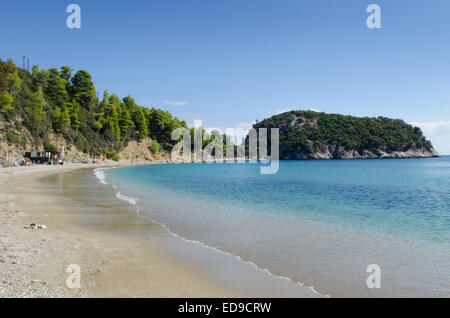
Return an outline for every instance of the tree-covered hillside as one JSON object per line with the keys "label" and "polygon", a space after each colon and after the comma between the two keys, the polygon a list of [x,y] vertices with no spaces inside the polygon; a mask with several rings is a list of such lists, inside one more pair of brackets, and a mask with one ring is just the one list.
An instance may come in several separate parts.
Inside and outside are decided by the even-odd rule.
{"label": "tree-covered hillside", "polygon": [[[40,70],[38,66],[34,66],[31,73],[18,67],[10,60],[6,62],[0,60],[0,122],[10,123],[15,130],[6,132],[8,142],[40,148],[52,148],[48,141],[48,137],[52,134],[62,136],[69,143],[75,145],[77,149],[90,155],[100,155],[117,151],[123,148],[131,140],[141,140],[151,136],[157,149],[160,145],[166,148],[172,146],[171,135],[172,130],[179,127],[187,127],[186,122],[172,116],[169,112],[154,108],[148,108],[137,105],[134,99],[130,96],[120,99],[117,95],[104,92],[103,97],[99,100],[91,75],[85,70],[74,71],[68,66],[64,66],[59,69]],[[29,132],[26,136],[16,132],[25,130]]]}
{"label": "tree-covered hillside", "polygon": [[423,135],[421,129],[410,125],[401,120],[382,117],[375,118],[348,116],[337,114],[329,114],[312,111],[290,111],[269,118],[255,124],[253,128],[280,128],[280,157],[286,159],[298,159],[319,158],[323,159],[340,158],[362,158],[416,156],[420,157],[437,155],[431,143]]}

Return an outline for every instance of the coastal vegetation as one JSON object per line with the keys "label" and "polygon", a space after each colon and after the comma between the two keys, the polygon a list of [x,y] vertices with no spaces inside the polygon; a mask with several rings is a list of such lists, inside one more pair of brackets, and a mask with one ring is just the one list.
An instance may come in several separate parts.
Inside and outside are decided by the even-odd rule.
{"label": "coastal vegetation", "polygon": [[[151,145],[152,151],[159,152],[161,148],[168,148],[175,142],[171,140],[171,132],[176,128],[187,127],[186,122],[173,116],[170,112],[155,108],[140,107],[130,95],[121,99],[115,94],[111,94],[107,91],[99,98],[90,74],[84,70],[74,71],[70,66],[63,66],[59,69],[55,68],[41,70],[38,66],[34,66],[31,73],[26,70],[16,67],[12,60],[5,62],[0,60],[0,122],[9,123],[9,131],[5,132],[8,143],[25,146],[29,141],[32,148],[56,151],[55,146],[50,144],[49,136],[54,135],[62,136],[68,144],[74,145],[78,150],[93,156],[106,155],[114,159],[118,158],[117,152],[124,148],[129,141],[140,141],[147,138],[152,140]],[[27,136],[20,136],[25,131],[32,140],[28,140]]]}
{"label": "coastal vegetation", "polygon": [[[421,157],[437,155],[430,141],[426,140],[420,128],[412,126],[399,119],[391,119],[383,117],[374,118],[349,116],[338,114],[327,114],[322,112],[297,110],[286,112],[261,121],[254,124],[254,128],[279,128],[280,141],[280,159],[321,159],[354,158],[399,157]],[[270,153],[270,138],[268,150]]]}
{"label": "coastal vegetation", "polygon": [[[178,128],[188,128],[187,123],[175,117],[169,112],[154,107],[150,108],[138,105],[130,95],[123,98],[105,91],[100,99],[91,76],[86,70],[75,71],[68,66],[40,70],[39,66],[33,66],[32,72],[17,67],[12,60],[5,62],[0,60],[0,143],[5,142],[22,150],[42,150],[55,153],[61,151],[61,144],[55,146],[52,142],[56,136],[64,140],[66,144],[89,156],[100,156],[116,160],[120,159],[123,150],[131,141],[134,145],[129,152],[134,156],[139,143],[144,145],[145,151],[159,156],[170,151],[174,145],[182,140],[172,140],[172,131]],[[280,159],[326,159],[404,157],[427,157],[438,156],[431,143],[424,137],[420,128],[412,126],[399,119],[360,117],[300,110],[286,112],[255,123],[253,128],[280,128]],[[217,131],[208,133],[202,127],[190,129],[192,147],[196,136],[202,141],[202,150],[212,149],[214,155],[216,145],[223,144],[224,154],[227,146],[237,147],[230,142],[232,138]],[[269,137],[267,147],[270,155],[271,142]]]}

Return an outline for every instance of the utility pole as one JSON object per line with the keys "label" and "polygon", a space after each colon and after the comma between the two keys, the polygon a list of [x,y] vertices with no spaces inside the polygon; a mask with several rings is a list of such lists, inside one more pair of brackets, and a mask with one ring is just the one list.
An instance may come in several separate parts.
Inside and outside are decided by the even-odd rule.
{"label": "utility pole", "polygon": [[26,56],[23,56],[23,68],[25,71],[25,60]]}
{"label": "utility pole", "polygon": [[30,60],[28,56],[27,58],[27,67],[28,73],[30,70]]}

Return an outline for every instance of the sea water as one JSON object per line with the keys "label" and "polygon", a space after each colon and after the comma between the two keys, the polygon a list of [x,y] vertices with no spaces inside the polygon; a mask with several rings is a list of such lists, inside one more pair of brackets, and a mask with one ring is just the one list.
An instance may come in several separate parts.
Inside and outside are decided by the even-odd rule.
{"label": "sea water", "polygon": [[[271,175],[260,175],[260,164],[242,163],[202,163],[138,166],[102,170],[100,181],[114,186],[120,195],[137,206],[139,213],[165,225],[172,233],[234,255],[267,270],[272,274],[311,286],[320,293],[332,296],[356,297],[450,297],[450,157],[425,159],[401,159],[306,161],[281,161],[278,173]],[[368,266],[375,263],[380,269],[380,288],[369,288],[367,281],[372,272],[368,272]]]}

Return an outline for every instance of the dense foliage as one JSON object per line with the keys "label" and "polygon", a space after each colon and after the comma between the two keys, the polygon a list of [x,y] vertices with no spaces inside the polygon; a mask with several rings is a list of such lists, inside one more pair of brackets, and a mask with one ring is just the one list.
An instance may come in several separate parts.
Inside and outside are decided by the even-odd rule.
{"label": "dense foliage", "polygon": [[347,150],[355,150],[359,152],[366,150],[381,149],[385,151],[404,151],[423,148],[431,150],[433,145],[425,139],[420,128],[412,126],[401,120],[382,117],[375,118],[348,116],[337,114],[328,114],[312,111],[290,111],[256,123],[253,128],[280,128],[280,155],[299,151],[310,153],[321,151],[331,145],[342,147]]}
{"label": "dense foliage", "polygon": [[[172,145],[171,134],[173,129],[181,127],[187,127],[186,122],[172,116],[169,112],[154,108],[148,108],[137,105],[134,99],[130,95],[121,100],[117,95],[105,91],[101,100],[98,98],[91,75],[85,70],[80,70],[75,73],[69,66],[64,66],[59,70],[55,68],[41,71],[38,66],[34,66],[31,73],[15,66],[12,60],[5,62],[0,60],[0,120],[13,121],[16,126],[24,126],[33,137],[32,144],[36,146],[45,144],[49,134],[54,133],[62,135],[68,142],[74,144],[79,150],[92,155],[99,155],[108,153],[108,157],[117,158],[114,154],[121,149],[131,140],[141,140],[150,136],[154,141],[152,145],[158,152],[161,147],[168,147]],[[8,142],[23,143],[24,140],[12,134],[8,134]]]}

